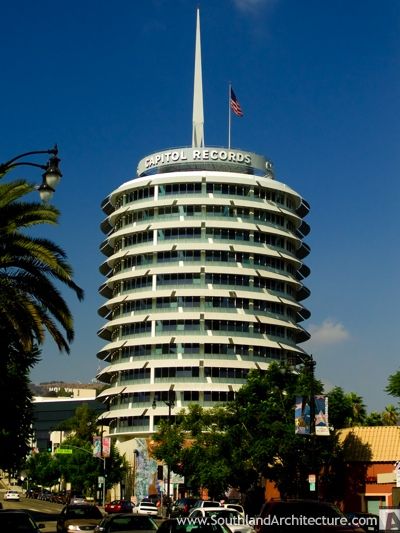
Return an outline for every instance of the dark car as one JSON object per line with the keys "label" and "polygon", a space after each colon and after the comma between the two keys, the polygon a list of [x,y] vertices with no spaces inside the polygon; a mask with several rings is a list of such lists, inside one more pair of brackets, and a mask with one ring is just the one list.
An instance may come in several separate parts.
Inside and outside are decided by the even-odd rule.
{"label": "dark car", "polygon": [[256,533],[291,533],[299,531],[325,533],[364,533],[363,529],[352,526],[350,521],[346,517],[337,507],[330,503],[326,502],[310,500],[272,500],[265,503],[262,508],[259,516],[256,520],[255,527]]}
{"label": "dark car", "polygon": [[12,533],[16,532],[27,533],[40,533],[40,529],[44,528],[46,526],[43,524],[37,524],[32,518],[28,512],[22,510],[6,509],[0,509],[0,531],[6,533]]}
{"label": "dark car", "polygon": [[188,516],[188,515],[190,511],[196,503],[197,502],[197,498],[182,498],[177,500],[176,500],[172,506],[171,513],[171,517]]}
{"label": "dark car", "polygon": [[185,520],[184,522],[178,518],[171,518],[163,521],[159,526],[157,533],[230,533],[228,529],[223,525],[211,520],[195,521]]}
{"label": "dark car", "polygon": [[129,513],[123,514],[113,514],[103,518],[99,525],[96,526],[95,533],[125,532],[127,533],[139,531],[143,533],[155,533],[158,527],[155,521],[150,517],[133,515]]}
{"label": "dark car", "polygon": [[97,506],[90,504],[68,504],[63,508],[57,521],[57,533],[67,533],[71,531],[77,531],[81,530],[86,531],[94,531],[95,527],[99,524],[103,517],[103,515]]}
{"label": "dark car", "polygon": [[116,513],[125,513],[132,512],[132,510],[134,506],[130,501],[122,499],[118,500],[115,500],[111,502],[106,504],[104,508],[105,512],[109,514]]}

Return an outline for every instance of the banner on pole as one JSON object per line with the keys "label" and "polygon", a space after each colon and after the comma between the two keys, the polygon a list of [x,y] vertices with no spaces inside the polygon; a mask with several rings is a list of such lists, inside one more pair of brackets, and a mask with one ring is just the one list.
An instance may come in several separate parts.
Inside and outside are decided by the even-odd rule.
{"label": "banner on pole", "polygon": [[[311,433],[311,426],[310,407],[308,398],[297,396],[295,406],[295,434],[308,435]],[[330,434],[328,420],[328,397],[324,395],[314,395],[315,409],[315,434],[319,436],[327,436]]]}
{"label": "banner on pole", "polygon": [[99,436],[94,436],[93,439],[93,456],[99,458],[101,458],[101,437]]}
{"label": "banner on pole", "polygon": [[329,436],[330,432],[329,430],[328,417],[328,397],[323,395],[316,395],[315,398],[315,434],[321,436]]}

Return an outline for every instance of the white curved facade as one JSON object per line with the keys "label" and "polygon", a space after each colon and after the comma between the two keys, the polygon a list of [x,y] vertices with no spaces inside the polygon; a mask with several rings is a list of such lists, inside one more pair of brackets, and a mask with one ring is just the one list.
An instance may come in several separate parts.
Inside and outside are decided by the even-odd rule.
{"label": "white curved facade", "polygon": [[310,251],[302,239],[310,230],[303,218],[308,212],[308,204],[292,189],[274,179],[272,165],[261,156],[236,150],[180,148],[151,155],[140,162],[136,178],[123,184],[104,200],[103,209],[107,215],[101,227],[106,236],[101,248],[106,258],[100,269],[106,279],[99,292],[107,299],[98,312],[106,321],[98,335],[106,342],[97,357],[109,363],[97,377],[109,386],[100,395],[108,404],[109,410],[103,417],[110,425],[110,433],[120,440],[152,434],[160,418],[168,415],[167,400],[172,389],[175,397],[174,413],[192,403],[213,407],[234,398],[235,393],[245,381],[250,368],[266,369],[271,361],[296,361],[298,353],[304,353],[299,345],[310,337],[300,323],[310,315],[302,302],[310,294],[303,281],[310,271],[303,261]]}

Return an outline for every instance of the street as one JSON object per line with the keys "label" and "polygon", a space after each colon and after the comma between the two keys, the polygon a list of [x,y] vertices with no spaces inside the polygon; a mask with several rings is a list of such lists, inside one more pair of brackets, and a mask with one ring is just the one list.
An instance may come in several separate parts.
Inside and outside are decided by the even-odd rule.
{"label": "street", "polygon": [[56,533],[56,522],[58,515],[63,507],[64,505],[35,499],[25,498],[22,494],[20,502],[3,501],[3,494],[1,494],[1,502],[4,509],[23,509],[29,511],[34,520],[38,523],[44,523],[46,527],[40,531],[47,533]]}

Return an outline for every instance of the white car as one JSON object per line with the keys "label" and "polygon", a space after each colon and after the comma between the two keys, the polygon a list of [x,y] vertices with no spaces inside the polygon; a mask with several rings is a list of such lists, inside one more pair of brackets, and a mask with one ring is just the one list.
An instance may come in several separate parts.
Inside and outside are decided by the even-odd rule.
{"label": "white car", "polygon": [[255,533],[254,529],[250,526],[246,524],[245,520],[237,510],[220,506],[218,507],[204,507],[193,509],[189,514],[189,519],[201,519],[206,517],[218,524],[223,524],[232,533]]}
{"label": "white car", "polygon": [[227,503],[225,503],[224,506],[226,508],[237,510],[244,519],[245,516],[245,512],[243,506],[239,504]]}
{"label": "white car", "polygon": [[158,514],[158,508],[154,503],[145,501],[141,501],[137,506],[133,507],[132,512],[134,514],[142,515],[157,516]]}
{"label": "white car", "polygon": [[20,496],[18,492],[14,490],[8,490],[4,495],[4,500],[7,501],[20,501]]}

